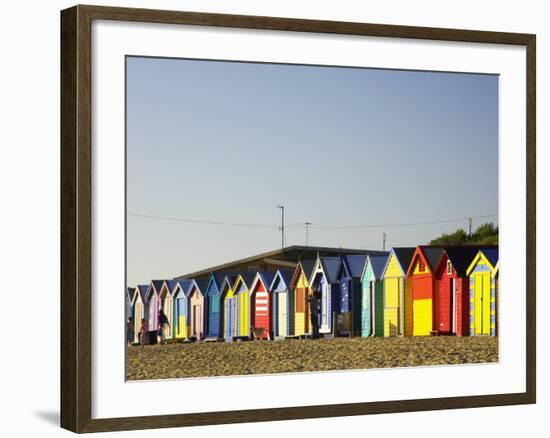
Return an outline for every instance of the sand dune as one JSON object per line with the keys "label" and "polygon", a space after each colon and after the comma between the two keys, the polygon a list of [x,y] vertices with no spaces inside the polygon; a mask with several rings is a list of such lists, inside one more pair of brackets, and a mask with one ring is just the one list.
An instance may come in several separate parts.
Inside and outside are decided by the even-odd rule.
{"label": "sand dune", "polygon": [[158,345],[145,346],[143,350],[138,346],[130,347],[128,354],[127,373],[127,380],[137,380],[210,376],[259,374],[310,371],[403,367],[426,365],[435,365],[498,362],[498,338],[490,337],[409,337],[407,338],[345,338],[309,340],[263,341],[248,341],[228,343],[200,342],[186,344]]}

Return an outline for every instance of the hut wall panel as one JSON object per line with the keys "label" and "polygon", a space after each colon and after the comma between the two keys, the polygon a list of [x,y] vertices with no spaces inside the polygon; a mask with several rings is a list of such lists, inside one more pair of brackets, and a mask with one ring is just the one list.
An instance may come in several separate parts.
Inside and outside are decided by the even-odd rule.
{"label": "hut wall panel", "polygon": [[414,336],[413,306],[413,302],[412,287],[408,287],[405,293],[405,300],[404,304],[405,312],[405,336]]}
{"label": "hut wall panel", "polygon": [[413,304],[413,336],[429,336],[433,328],[433,283],[431,274],[425,275],[414,275],[411,280],[411,285]]}
{"label": "hut wall panel", "polygon": [[359,278],[354,278],[351,283],[352,285],[351,306],[353,329],[353,334],[356,336],[360,336],[362,327],[362,295],[361,282]]}
{"label": "hut wall panel", "polygon": [[480,259],[470,276],[470,307],[471,320],[470,335],[491,335],[491,289],[490,285],[491,281],[490,272],[490,268],[484,260]]}
{"label": "hut wall panel", "polygon": [[182,298],[176,298],[174,307],[175,309],[174,315],[175,319],[175,335],[176,339],[185,339],[188,337],[187,326],[188,321],[187,318],[187,311],[186,300],[183,296]]}
{"label": "hut wall panel", "polygon": [[[301,271],[297,280],[296,285],[297,294],[296,297],[296,303],[297,315],[296,328],[297,334],[301,335],[310,333],[310,327],[309,306],[306,300],[311,294],[311,290],[309,286],[308,280],[303,271]],[[303,302],[303,315],[299,315],[300,309],[302,306]],[[302,323],[298,322],[303,318],[303,328]],[[299,288],[302,291],[298,291]]]}
{"label": "hut wall panel", "polygon": [[361,336],[366,337],[371,336],[371,323],[372,325],[371,316],[371,275],[370,267],[367,267],[365,274],[362,279],[361,286],[362,293],[361,300],[361,306],[362,310],[361,315]]}
{"label": "hut wall panel", "polygon": [[134,306],[133,319],[134,317],[134,343],[140,342],[139,341],[139,333],[141,329],[141,320],[143,317],[143,304],[139,301],[137,301]]}
{"label": "hut wall panel", "polygon": [[283,293],[279,292],[277,295],[278,305],[277,303],[278,315],[278,322],[277,326],[278,326],[277,336],[287,336],[287,294],[283,292]]}
{"label": "hut wall panel", "polygon": [[158,331],[158,314],[160,306],[160,300],[157,294],[153,294],[149,301],[148,311],[148,315],[149,331]]}
{"label": "hut wall panel", "polygon": [[384,336],[397,336],[399,333],[399,282],[400,278],[384,278]]}
{"label": "hut wall panel", "polygon": [[374,336],[380,337],[384,336],[384,302],[383,283],[380,279],[375,282],[375,287],[374,304],[375,308],[374,317],[374,325],[373,323],[374,331]]}
{"label": "hut wall panel", "polygon": [[295,324],[294,331],[296,336],[302,336],[306,333],[305,329],[306,313],[306,301],[305,303],[306,296],[306,292],[304,287],[296,287],[294,292],[295,300]]}
{"label": "hut wall panel", "polygon": [[295,336],[295,321],[296,317],[295,306],[295,290],[288,290],[288,300],[287,304],[288,308],[287,315],[287,331],[289,336]]}

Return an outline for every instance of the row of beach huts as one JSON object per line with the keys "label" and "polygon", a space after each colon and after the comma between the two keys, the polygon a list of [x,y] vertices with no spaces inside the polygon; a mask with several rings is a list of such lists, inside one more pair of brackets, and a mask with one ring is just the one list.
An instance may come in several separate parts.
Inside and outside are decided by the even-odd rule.
{"label": "row of beach huts", "polygon": [[161,308],[171,324],[166,338],[180,341],[207,340],[241,340],[254,338],[253,329],[263,328],[260,336],[275,339],[312,336],[308,299],[314,291],[319,299],[318,325],[320,335],[328,337],[345,335],[369,337],[451,335],[462,336],[497,335],[497,311],[499,280],[498,246],[418,246],[393,248],[385,254],[341,254],[337,256],[317,256],[316,260],[299,261],[294,269],[281,269],[271,272],[214,272],[200,278],[172,280],[153,280],[148,284],[126,289],[127,316],[132,317],[135,325],[134,342],[138,343],[142,318],[146,319],[150,331],[155,333],[159,329],[158,313]]}

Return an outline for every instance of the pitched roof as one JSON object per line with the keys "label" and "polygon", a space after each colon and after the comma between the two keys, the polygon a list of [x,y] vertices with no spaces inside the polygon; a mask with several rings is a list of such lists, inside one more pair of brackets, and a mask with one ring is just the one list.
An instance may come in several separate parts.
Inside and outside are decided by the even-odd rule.
{"label": "pitched roof", "polygon": [[456,271],[458,276],[465,276],[468,268],[472,261],[475,257],[478,251],[478,249],[474,247],[468,247],[466,246],[461,248],[459,247],[453,247],[445,248],[444,250],[450,260],[453,267]]}
{"label": "pitched roof", "polygon": [[223,281],[224,276],[220,273],[216,272],[212,272],[210,276],[207,279],[207,290],[210,291],[211,289],[209,285],[214,284],[216,289],[219,293],[221,289],[221,285]]}
{"label": "pitched roof", "polygon": [[174,290],[178,285],[180,289],[181,289],[184,295],[186,295],[188,290],[191,283],[191,280],[187,279],[180,279],[179,281],[178,279]]}
{"label": "pitched roof", "polygon": [[399,247],[395,248],[392,248],[392,252],[393,252],[403,271],[406,272],[411,261],[413,255],[416,249],[415,247]]}
{"label": "pitched roof", "polygon": [[388,255],[381,256],[377,255],[369,255],[368,258],[368,263],[370,263],[371,267],[372,270],[376,279],[380,279],[383,273],[388,258],[389,252]]}
{"label": "pitched roof", "polygon": [[272,281],[270,285],[270,289],[272,288],[275,282],[276,278],[280,277],[288,288],[289,287],[292,279],[293,274],[293,270],[279,269],[275,274]]}
{"label": "pitched roof", "polygon": [[429,267],[432,272],[434,271],[438,263],[443,252],[443,247],[437,247],[421,246],[420,248],[425,257]]}
{"label": "pitched roof", "polygon": [[349,269],[351,276],[357,278],[361,277],[366,261],[368,255],[344,255],[344,259]]}
{"label": "pitched roof", "polygon": [[268,288],[270,287],[272,282],[275,275],[275,273],[273,272],[263,272],[263,271],[257,273],[266,288]]}
{"label": "pitched roof", "polygon": [[166,280],[166,283],[170,294],[172,294],[175,287],[176,287],[177,281],[175,280]]}
{"label": "pitched roof", "polygon": [[299,262],[307,278],[309,278],[313,269],[315,265],[315,260],[302,260]]}
{"label": "pitched roof", "polygon": [[230,289],[232,289],[235,282],[238,277],[238,274],[232,273],[228,273],[223,276],[223,279],[220,285],[220,290],[222,290],[226,283]]}
{"label": "pitched roof", "polygon": [[149,286],[149,285],[139,285],[137,286],[138,292],[143,303],[144,301],[145,303],[145,299]]}
{"label": "pitched roof", "polygon": [[480,250],[485,256],[494,268],[499,259],[498,248],[481,248]]}
{"label": "pitched roof", "polygon": [[156,292],[159,293],[163,283],[164,283],[165,280],[152,280],[151,283],[153,286]]}
{"label": "pitched roof", "polygon": [[339,257],[320,257],[320,261],[324,272],[327,279],[329,283],[335,283],[337,279],[338,271],[340,266],[340,262],[341,258]]}

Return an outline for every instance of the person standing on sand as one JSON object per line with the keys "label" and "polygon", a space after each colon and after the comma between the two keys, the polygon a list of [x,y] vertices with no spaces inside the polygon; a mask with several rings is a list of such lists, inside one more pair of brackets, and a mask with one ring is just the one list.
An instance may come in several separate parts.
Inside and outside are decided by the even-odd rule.
{"label": "person standing on sand", "polygon": [[158,314],[159,330],[159,343],[162,344],[166,344],[166,334],[169,329],[170,329],[170,325],[167,317],[164,313],[162,309],[160,309]]}
{"label": "person standing on sand", "polygon": [[126,332],[127,338],[126,336],[127,342],[127,347],[130,347],[134,340],[135,332],[134,333],[134,328],[133,317],[129,317],[128,319],[126,328],[127,328]]}
{"label": "person standing on sand", "polygon": [[319,294],[317,291],[313,291],[312,295],[307,299],[309,306],[312,331],[312,339],[319,339],[319,327],[318,323],[319,309],[319,302],[320,304]]}
{"label": "person standing on sand", "polygon": [[142,351],[145,344],[146,337],[148,332],[148,324],[146,319],[144,318],[142,318],[141,323],[141,329],[139,338],[140,338],[141,347]]}

